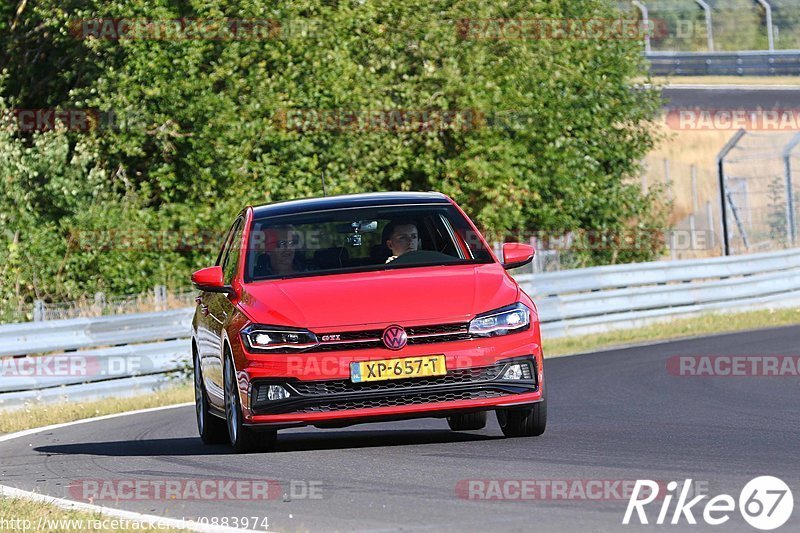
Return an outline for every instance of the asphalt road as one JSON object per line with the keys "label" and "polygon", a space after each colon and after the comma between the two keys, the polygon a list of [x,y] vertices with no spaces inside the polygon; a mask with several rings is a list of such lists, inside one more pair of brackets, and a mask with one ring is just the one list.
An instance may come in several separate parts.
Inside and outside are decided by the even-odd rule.
{"label": "asphalt road", "polygon": [[[544,437],[504,439],[493,417],[485,430],[463,434],[451,433],[442,419],[356,426],[338,430],[295,429],[280,433],[278,450],[272,454],[231,455],[225,447],[204,447],[196,436],[193,408],[180,408],[86,424],[0,443],[0,484],[75,499],[67,487],[81,480],[277,480],[285,490],[292,480],[307,482],[322,498],[233,499],[215,500],[148,499],[94,502],[168,517],[267,516],[270,530],[359,531],[427,530],[440,531],[754,531],[735,510],[727,524],[714,527],[703,524],[702,507],[694,513],[701,525],[653,525],[660,504],[647,508],[651,525],[621,526],[627,499],[588,500],[576,492],[569,499],[471,500],[458,495],[461,480],[514,480],[567,481],[572,488],[580,480],[698,480],[701,492],[738,496],[745,483],[758,475],[780,476],[792,489],[796,502],[800,500],[800,377],[680,377],[667,372],[667,360],[674,355],[800,355],[800,327],[789,327],[674,342],[550,360],[546,363],[550,424]],[[796,511],[780,531],[800,531],[800,512]]]}
{"label": "asphalt road", "polygon": [[[795,88],[758,87],[742,88],[730,88],[723,86],[714,86],[690,88],[674,87],[668,87],[663,90],[662,94],[665,100],[664,107],[668,109],[689,109],[693,108],[710,109],[743,109],[747,110],[766,109],[800,109],[800,84]],[[679,79],[673,83],[681,83]]]}

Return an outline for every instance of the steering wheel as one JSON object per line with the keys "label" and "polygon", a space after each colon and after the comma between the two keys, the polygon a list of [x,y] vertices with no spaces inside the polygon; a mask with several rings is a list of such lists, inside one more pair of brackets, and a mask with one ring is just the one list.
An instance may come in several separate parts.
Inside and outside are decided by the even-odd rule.
{"label": "steering wheel", "polygon": [[429,263],[441,263],[458,261],[458,259],[446,254],[440,252],[428,250],[418,250],[408,252],[398,257],[389,263],[389,265],[400,264]]}

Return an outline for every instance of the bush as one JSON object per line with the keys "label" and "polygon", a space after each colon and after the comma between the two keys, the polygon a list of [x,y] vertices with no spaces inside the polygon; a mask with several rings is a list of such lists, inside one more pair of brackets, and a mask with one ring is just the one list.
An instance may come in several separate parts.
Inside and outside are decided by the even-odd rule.
{"label": "bush", "polygon": [[[480,38],[464,29],[494,18],[610,18],[618,15],[605,0],[480,2],[472,1],[373,0],[326,3],[303,0],[274,7],[252,0],[232,0],[215,5],[148,0],[70,2],[43,0],[16,15],[14,8],[2,7],[9,31],[0,36],[5,51],[46,49],[45,57],[11,53],[1,58],[9,76],[0,81],[0,93],[14,107],[100,110],[100,126],[88,132],[0,133],[4,205],[0,248],[9,250],[3,269],[3,302],[28,301],[36,295],[61,300],[102,289],[111,292],[140,291],[166,281],[173,286],[187,285],[189,272],[212,261],[216,254],[208,250],[94,250],[68,243],[74,231],[124,229],[192,232],[210,229],[222,232],[241,206],[321,194],[321,174],[325,174],[328,194],[388,190],[440,190],[461,203],[483,228],[501,235],[514,231],[583,229],[611,233],[630,228],[662,227],[664,219],[654,196],[642,196],[634,176],[654,141],[648,123],[661,104],[655,90],[632,90],[630,80],[645,73],[639,40],[516,40]],[[70,33],[70,22],[85,17],[270,19],[280,21],[280,31],[260,40],[76,40]],[[312,110],[325,117],[380,114],[384,121],[378,127],[322,124],[298,126],[293,116],[313,117]],[[584,264],[652,259],[660,252],[658,246],[631,254],[588,249],[581,260]],[[455,114],[456,123],[428,127],[386,126],[403,112],[408,116]]]}

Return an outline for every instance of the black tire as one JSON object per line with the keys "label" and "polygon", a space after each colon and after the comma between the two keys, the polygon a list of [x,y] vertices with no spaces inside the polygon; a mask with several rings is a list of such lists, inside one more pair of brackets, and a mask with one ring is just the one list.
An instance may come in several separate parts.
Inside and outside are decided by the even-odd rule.
{"label": "black tire", "polygon": [[272,449],[277,439],[277,430],[266,430],[262,432],[258,432],[244,425],[238,391],[238,387],[231,356],[226,350],[224,362],[224,390],[227,432],[230,444],[236,453],[246,453],[268,451]]}
{"label": "black tire", "polygon": [[487,421],[487,411],[482,411],[480,412],[468,413],[455,415],[448,417],[447,420],[450,429],[454,431],[467,431],[483,429],[486,425]]}
{"label": "black tire", "polygon": [[547,411],[546,398],[530,408],[518,409],[498,409],[496,412],[498,423],[505,436],[512,437],[538,436],[544,434],[546,427]]}
{"label": "black tire", "polygon": [[225,421],[217,416],[211,414],[209,407],[209,403],[203,382],[202,375],[202,370],[199,364],[199,360],[196,353],[194,353],[193,362],[194,360],[194,383],[197,425],[199,434],[201,439],[204,444],[222,444],[228,442],[228,430]]}

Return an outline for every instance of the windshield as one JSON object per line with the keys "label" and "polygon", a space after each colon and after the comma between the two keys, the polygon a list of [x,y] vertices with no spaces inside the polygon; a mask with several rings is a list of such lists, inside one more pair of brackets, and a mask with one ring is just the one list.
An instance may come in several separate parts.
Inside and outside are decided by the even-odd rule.
{"label": "windshield", "polygon": [[246,281],[332,274],[425,266],[488,263],[493,261],[483,242],[460,213],[451,205],[408,206],[401,205],[333,210],[255,219],[252,226],[246,262]]}

